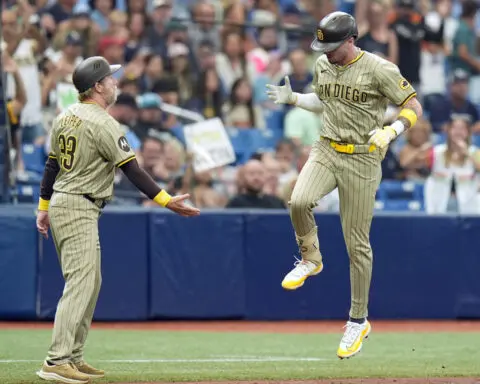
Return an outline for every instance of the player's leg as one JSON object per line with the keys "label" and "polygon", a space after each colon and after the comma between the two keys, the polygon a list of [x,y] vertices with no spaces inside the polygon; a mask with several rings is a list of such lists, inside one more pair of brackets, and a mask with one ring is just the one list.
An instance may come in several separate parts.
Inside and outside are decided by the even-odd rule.
{"label": "player's leg", "polygon": [[86,363],[83,359],[84,346],[90,329],[100,290],[102,281],[101,270],[101,252],[99,236],[97,230],[97,239],[96,244],[97,258],[95,282],[95,287],[86,311],[76,333],[72,355],[72,361],[79,370],[93,378],[99,378],[104,376],[104,371],[93,367]]}
{"label": "player's leg", "polygon": [[58,303],[51,346],[47,360],[52,363],[57,364],[71,362],[75,336],[91,301],[96,291],[95,282],[97,278],[97,267],[99,263],[97,250],[98,226],[98,208],[80,196],[68,195],[62,195],[69,202],[63,206],[56,206],[52,203],[51,212],[51,227],[55,234],[55,240],[59,248],[62,271],[65,281],[65,285],[62,297]]}
{"label": "player's leg", "polygon": [[308,160],[302,169],[296,183],[289,203],[291,220],[295,233],[296,240],[298,244],[302,258],[301,262],[296,262],[293,270],[287,274],[282,282],[282,287],[286,289],[296,289],[302,286],[307,277],[320,273],[323,267],[322,258],[320,251],[317,229],[313,213],[313,208],[317,205],[317,201],[335,189],[336,185],[336,181],[334,173],[335,166],[331,160],[330,148],[325,141],[315,142]]}
{"label": "player's leg", "polygon": [[94,224],[85,219],[85,211],[79,210],[77,205],[69,203],[69,196],[62,194],[54,194],[49,210],[50,226],[65,282],[63,294],[58,304],[55,319],[51,346],[46,360],[41,370],[36,374],[46,380],[53,380],[64,383],[89,383],[89,377],[75,369],[71,363],[71,355],[73,344],[73,339],[79,320],[80,314],[84,312],[83,296],[88,295],[89,271],[88,248],[90,243],[83,240],[83,234],[88,233]]}
{"label": "player's leg", "polygon": [[381,179],[381,156],[377,151],[370,154],[346,155],[338,155],[339,161],[342,170],[338,178],[338,187],[340,198],[340,213],[343,232],[350,260],[351,307],[345,333],[337,353],[339,357],[350,357],[360,351],[363,341],[369,334],[371,327],[367,320],[369,295],[371,278],[373,257],[369,237],[374,208],[376,192]]}

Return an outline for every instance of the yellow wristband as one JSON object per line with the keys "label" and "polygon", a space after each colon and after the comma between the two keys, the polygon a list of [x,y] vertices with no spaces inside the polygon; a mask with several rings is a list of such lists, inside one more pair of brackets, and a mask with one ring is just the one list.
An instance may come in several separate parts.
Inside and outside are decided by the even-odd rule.
{"label": "yellow wristband", "polygon": [[398,116],[398,117],[402,117],[409,121],[410,123],[410,128],[414,126],[416,124],[417,120],[417,116],[415,112],[411,109],[406,108],[402,109]]}
{"label": "yellow wristband", "polygon": [[50,201],[49,200],[45,200],[41,198],[39,198],[38,210],[41,211],[48,211]]}
{"label": "yellow wristband", "polygon": [[164,207],[168,204],[172,197],[164,190],[163,190],[157,194],[154,198],[153,200],[158,204]]}

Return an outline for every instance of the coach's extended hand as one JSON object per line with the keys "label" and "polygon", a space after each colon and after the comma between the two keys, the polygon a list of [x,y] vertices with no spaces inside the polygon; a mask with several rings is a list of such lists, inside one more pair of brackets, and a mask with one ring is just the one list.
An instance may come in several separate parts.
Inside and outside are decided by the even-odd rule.
{"label": "coach's extended hand", "polygon": [[166,207],[172,211],[182,216],[187,217],[196,216],[200,214],[200,209],[185,204],[185,201],[190,198],[190,194],[184,194],[177,196],[172,196]]}
{"label": "coach's extended hand", "polygon": [[271,100],[273,100],[275,104],[293,104],[296,102],[296,98],[291,88],[289,77],[285,76],[285,86],[278,86],[270,84],[267,84],[268,91],[265,92]]}
{"label": "coach's extended hand", "polygon": [[373,144],[378,148],[383,149],[388,146],[393,139],[397,136],[396,132],[391,126],[386,126],[381,129],[376,129],[369,132],[370,138],[368,143]]}

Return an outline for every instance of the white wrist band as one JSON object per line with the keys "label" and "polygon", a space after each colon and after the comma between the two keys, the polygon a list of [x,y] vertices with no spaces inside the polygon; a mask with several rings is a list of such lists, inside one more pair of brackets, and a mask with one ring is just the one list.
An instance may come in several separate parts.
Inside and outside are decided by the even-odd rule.
{"label": "white wrist band", "polygon": [[405,129],[405,127],[403,123],[401,121],[397,120],[395,122],[390,125],[390,127],[394,129],[397,134],[397,136],[401,134]]}

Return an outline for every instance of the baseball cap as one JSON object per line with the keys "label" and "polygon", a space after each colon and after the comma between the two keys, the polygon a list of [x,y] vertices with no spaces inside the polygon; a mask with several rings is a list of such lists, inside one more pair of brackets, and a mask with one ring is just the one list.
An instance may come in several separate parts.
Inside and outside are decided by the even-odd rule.
{"label": "baseball cap", "polygon": [[162,100],[160,96],[154,93],[146,93],[137,97],[136,101],[139,108],[142,109],[160,109],[160,108],[162,104]]}
{"label": "baseball cap", "polygon": [[107,48],[114,45],[124,46],[126,44],[126,40],[122,38],[115,36],[105,36],[100,39],[100,40],[98,44],[98,52],[102,52]]}
{"label": "baseball cap", "polygon": [[73,7],[72,13],[73,17],[80,17],[84,16],[89,17],[91,11],[90,7],[87,4],[79,2]]}
{"label": "baseball cap", "polygon": [[454,83],[461,82],[468,82],[470,77],[468,73],[465,71],[461,69],[455,69],[452,75],[452,80]]}
{"label": "baseball cap", "polygon": [[158,79],[154,84],[152,90],[152,92],[157,93],[174,92],[178,92],[179,90],[179,86],[177,78],[171,77],[163,77],[165,78]]}
{"label": "baseball cap", "polygon": [[153,8],[156,8],[164,6],[171,6],[171,2],[168,0],[153,0],[152,4]]}

